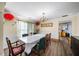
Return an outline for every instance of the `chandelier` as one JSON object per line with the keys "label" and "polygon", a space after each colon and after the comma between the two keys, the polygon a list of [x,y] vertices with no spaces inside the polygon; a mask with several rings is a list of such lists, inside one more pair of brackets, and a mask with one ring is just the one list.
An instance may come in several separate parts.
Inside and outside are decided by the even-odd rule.
{"label": "chandelier", "polygon": [[49,19],[45,16],[45,12],[43,12],[42,15],[43,16],[39,19],[42,21],[45,21]]}
{"label": "chandelier", "polygon": [[45,11],[44,13],[43,11],[42,16],[39,21],[38,19],[35,23],[37,26],[40,25],[41,20],[43,22],[49,19],[45,16]]}

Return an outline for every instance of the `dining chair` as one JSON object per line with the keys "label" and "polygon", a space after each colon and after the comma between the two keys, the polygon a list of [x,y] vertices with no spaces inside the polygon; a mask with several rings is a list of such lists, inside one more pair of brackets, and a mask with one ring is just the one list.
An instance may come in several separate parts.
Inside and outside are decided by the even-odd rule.
{"label": "dining chair", "polygon": [[24,37],[28,36],[28,34],[22,34],[22,37]]}
{"label": "dining chair", "polygon": [[46,45],[45,44],[46,48],[49,46],[49,34],[46,34],[45,39],[45,43]]}
{"label": "dining chair", "polygon": [[[9,56],[13,56],[22,55],[22,53],[23,53],[25,49],[24,45],[26,44],[22,43],[24,44],[18,44],[21,42],[19,40],[15,42],[11,43],[11,42],[7,36],[6,39],[9,51]],[[13,46],[11,45],[15,44],[15,46]]]}
{"label": "dining chair", "polygon": [[40,40],[33,49],[34,53],[37,53],[35,54],[40,55],[41,50],[43,54],[45,51],[45,37],[41,38]]}
{"label": "dining chair", "polygon": [[49,45],[51,45],[51,33],[49,33]]}

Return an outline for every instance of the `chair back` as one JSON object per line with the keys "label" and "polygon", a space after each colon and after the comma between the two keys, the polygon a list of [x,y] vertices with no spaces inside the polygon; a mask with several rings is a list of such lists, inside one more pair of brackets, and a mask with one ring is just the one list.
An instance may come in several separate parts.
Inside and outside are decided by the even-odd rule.
{"label": "chair back", "polygon": [[43,38],[42,37],[38,43],[39,45],[39,50],[41,50],[45,48],[45,37],[44,37]]}
{"label": "chair back", "polygon": [[49,38],[51,41],[51,33],[49,33]]}
{"label": "chair back", "polygon": [[23,34],[22,37],[24,37],[28,36],[28,34]]}
{"label": "chair back", "polygon": [[45,39],[48,40],[49,39],[49,35],[47,34],[46,33]]}
{"label": "chair back", "polygon": [[46,34],[45,39],[45,48],[47,48],[49,43],[49,34]]}
{"label": "chair back", "polygon": [[13,53],[12,46],[10,41],[7,36],[6,39],[8,47],[10,53]]}
{"label": "chair back", "polygon": [[34,48],[36,51],[40,51],[44,49],[45,47],[45,37],[41,38],[40,40]]}

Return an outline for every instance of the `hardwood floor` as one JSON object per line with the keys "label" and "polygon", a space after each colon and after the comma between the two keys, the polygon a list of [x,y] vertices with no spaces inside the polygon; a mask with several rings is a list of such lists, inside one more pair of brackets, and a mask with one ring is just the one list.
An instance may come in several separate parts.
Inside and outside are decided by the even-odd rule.
{"label": "hardwood floor", "polygon": [[[45,53],[41,53],[41,56],[72,56],[73,54],[71,52],[70,48],[66,46],[65,48],[62,42],[62,40],[58,41],[53,41],[52,39],[51,45],[47,48]],[[6,56],[8,54],[8,50],[5,50],[4,53]],[[31,56],[34,56],[33,52],[32,54],[31,52]],[[22,55],[25,56],[25,54]]]}
{"label": "hardwood floor", "polygon": [[[60,41],[52,41],[51,44],[47,49],[45,53],[41,53],[41,56],[73,56],[72,51],[71,51],[70,47],[65,44],[62,44],[64,43],[63,40],[60,40]],[[34,56],[34,54],[31,54],[31,56]],[[67,38],[64,38],[66,40]],[[62,42],[63,42],[63,43]]]}

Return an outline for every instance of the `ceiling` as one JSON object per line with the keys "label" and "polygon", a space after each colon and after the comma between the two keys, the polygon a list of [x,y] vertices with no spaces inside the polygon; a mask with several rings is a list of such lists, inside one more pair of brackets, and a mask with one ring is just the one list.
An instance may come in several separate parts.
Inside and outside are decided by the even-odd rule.
{"label": "ceiling", "polygon": [[62,17],[64,15],[70,15],[74,14],[79,13],[79,3],[77,2],[7,2],[5,8],[12,12],[18,17],[25,20],[27,19],[31,19],[36,20],[40,19],[41,16],[42,18],[42,13],[44,12],[46,17],[50,19],[59,18],[57,17]]}

